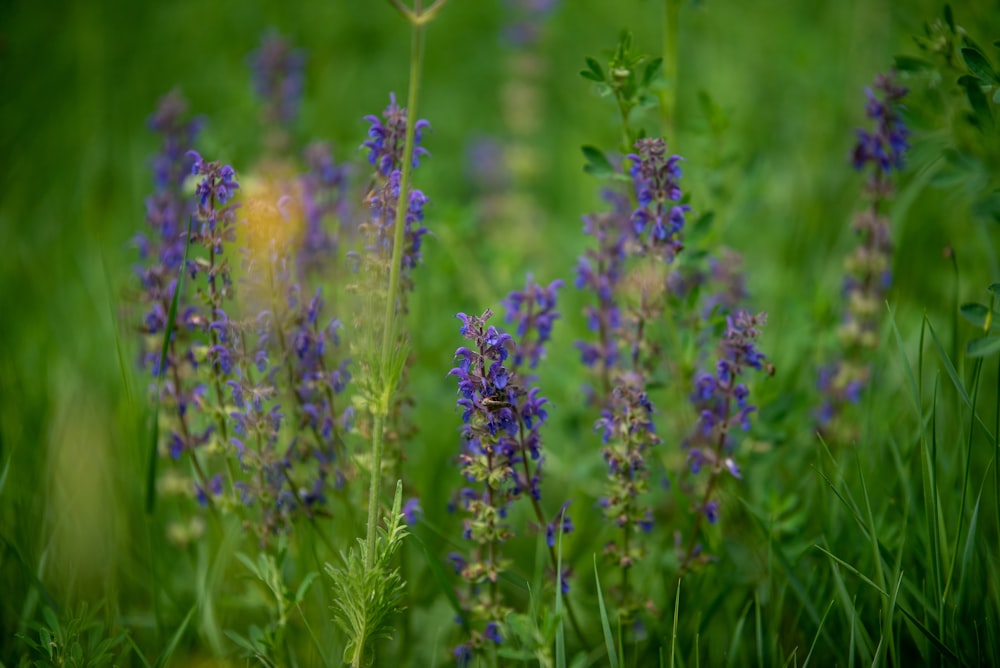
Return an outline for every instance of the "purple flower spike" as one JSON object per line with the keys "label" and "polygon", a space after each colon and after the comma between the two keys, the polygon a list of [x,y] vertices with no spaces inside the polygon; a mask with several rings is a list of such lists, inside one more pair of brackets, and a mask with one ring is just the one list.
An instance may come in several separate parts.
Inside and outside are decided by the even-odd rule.
{"label": "purple flower spike", "polygon": [[[401,169],[404,150],[407,120],[406,109],[399,107],[394,94],[390,94],[390,103],[383,113],[382,119],[371,114],[363,119],[371,124],[368,134],[369,139],[361,145],[369,150],[369,161],[381,176],[387,177],[395,170]],[[413,167],[418,166],[420,157],[428,155],[428,151],[420,146],[424,131],[431,126],[427,120],[418,120],[414,127]]]}
{"label": "purple flower spike", "polygon": [[275,31],[264,36],[260,47],[250,55],[256,93],[265,105],[264,116],[266,121],[273,124],[288,125],[294,121],[297,115],[303,91],[305,55],[303,51],[293,48],[288,41]]}

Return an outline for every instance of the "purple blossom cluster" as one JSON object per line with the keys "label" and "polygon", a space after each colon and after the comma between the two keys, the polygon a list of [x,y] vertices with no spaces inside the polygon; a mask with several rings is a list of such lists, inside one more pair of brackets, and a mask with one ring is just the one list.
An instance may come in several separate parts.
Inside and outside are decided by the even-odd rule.
{"label": "purple blossom cluster", "polygon": [[[507,364],[512,337],[487,324],[493,313],[487,309],[482,316],[470,316],[460,312],[457,317],[463,322],[459,332],[473,345],[459,347],[454,355],[459,364],[448,373],[458,379],[458,406],[462,412],[462,449],[459,459],[462,474],[469,485],[460,492],[464,508],[469,516],[464,523],[463,536],[477,546],[468,562],[460,557],[454,560],[464,580],[477,589],[486,584],[487,592],[478,591],[470,605],[473,619],[484,623],[503,622],[508,610],[502,603],[497,587],[499,575],[509,562],[500,555],[500,545],[513,535],[505,523],[510,502],[520,491],[517,473],[520,453],[517,437],[521,425],[517,411],[519,402],[525,393]],[[540,423],[546,416],[537,395],[532,408]],[[478,638],[473,637],[473,644],[478,647]]]}
{"label": "purple blossom cluster", "polygon": [[[394,94],[390,94],[390,103],[383,113],[382,119],[374,115],[366,116],[364,120],[370,123],[368,134],[369,139],[361,146],[369,150],[369,163],[375,167],[378,174],[387,179],[393,171],[401,169],[403,158],[407,125],[407,110],[398,105]],[[413,167],[418,167],[420,157],[428,155],[428,151],[421,146],[423,132],[429,127],[429,122],[422,119],[416,122],[414,129]]]}
{"label": "purple blossom cluster", "polygon": [[[162,148],[152,161],[154,177],[154,192],[146,201],[146,220],[150,228],[149,233],[140,233],[134,239],[142,264],[137,269],[148,310],[143,317],[143,332],[151,335],[160,334],[166,325],[168,313],[185,252],[189,219],[194,210],[183,191],[185,181],[191,171],[192,159],[187,153],[197,135],[199,124],[187,118],[187,104],[179,92],[174,91],[160,100],[156,113],[150,118],[149,127],[162,136]],[[143,366],[152,366],[154,376],[164,371],[159,368],[159,346],[153,345],[143,354]],[[173,354],[176,347],[170,346],[167,368],[181,363]]]}
{"label": "purple blossom cluster", "polygon": [[[346,196],[347,186],[347,170],[345,166],[335,164],[329,145],[322,142],[315,142],[306,147],[304,154],[307,170],[300,178],[302,209],[304,225],[298,248],[296,262],[300,280],[329,273],[328,268],[337,263],[338,237],[345,236],[349,213]],[[335,232],[329,229],[331,221],[339,223],[339,229]]]}
{"label": "purple blossom cluster", "polygon": [[295,119],[299,110],[304,84],[305,55],[303,51],[293,48],[287,40],[275,31],[265,35],[259,48],[251,54],[250,59],[254,77],[255,92],[264,104],[264,118],[266,123],[274,125],[285,126],[290,125]]}
{"label": "purple blossom cluster", "polygon": [[746,433],[750,428],[750,416],[757,409],[749,402],[750,392],[743,380],[748,370],[764,371],[770,369],[756,343],[761,329],[766,323],[766,313],[754,315],[742,309],[726,317],[726,326],[719,344],[719,356],[714,371],[701,373],[695,380],[691,401],[699,415],[694,431],[683,444],[691,474],[696,475],[705,470],[708,477],[702,493],[696,495],[696,522],[690,538],[691,542],[681,561],[686,566],[701,553],[696,543],[703,518],[713,525],[718,521],[720,506],[718,493],[720,475],[725,472],[738,479],[742,475],[733,455],[738,444],[734,431],[738,428]]}
{"label": "purple blossom cluster", "polygon": [[558,0],[505,0],[507,22],[503,30],[503,35],[509,42],[518,47],[525,48],[532,47],[540,41],[545,22],[555,11],[559,3]]}
{"label": "purple blossom cluster", "polygon": [[[148,264],[139,271],[150,310],[143,318],[151,343],[143,358],[152,363],[156,374],[166,373],[162,383],[166,420],[165,448],[173,459],[190,456],[195,473],[194,496],[199,503],[237,512],[264,543],[290,528],[296,517],[314,518],[324,513],[327,490],[343,484],[344,432],[351,425],[354,409],[336,400],[351,380],[350,361],[340,353],[340,321],[324,316],[321,292],[304,298],[300,284],[292,280],[292,261],[321,263],[338,248],[338,238],[323,227],[342,199],[343,172],[317,150],[303,189],[312,224],[302,248],[289,248],[278,240],[285,237],[276,229],[263,248],[245,252],[241,281],[248,295],[238,307],[235,297],[237,284],[229,259],[236,240],[239,182],[232,166],[206,160],[189,145],[197,126],[184,120],[185,106],[176,93],[164,99],[150,126],[165,135],[164,152],[154,162],[156,192],[147,205],[153,236],[138,238],[139,251]],[[166,333],[167,315],[186,251],[189,256],[185,271],[193,283],[181,296],[173,331]],[[160,370],[157,351],[167,334],[167,364]],[[195,177],[194,198],[183,195],[184,182],[191,176]]]}
{"label": "purple blossom cluster", "polygon": [[[396,105],[395,96],[391,95],[391,102],[383,113],[384,123],[377,116],[367,116],[366,120],[372,124],[368,134],[370,139],[361,146],[370,150],[369,160],[375,167],[379,180],[367,198],[370,218],[360,226],[366,240],[365,257],[370,269],[375,269],[377,273],[388,272],[392,249],[402,175],[401,171],[406,129],[406,110]],[[428,199],[421,190],[411,189],[407,195],[407,207],[404,218],[404,237],[402,253],[400,310],[406,312],[405,294],[412,289],[412,271],[421,261],[422,238],[429,232],[423,225],[424,209]],[[418,166],[418,157],[428,154],[420,145],[423,130],[429,127],[428,121],[420,120],[415,124],[413,166]]]}
{"label": "purple blossom cluster", "polygon": [[851,438],[849,433],[838,433],[837,419],[847,405],[857,403],[869,380],[870,370],[865,360],[865,351],[873,350],[878,344],[882,305],[892,282],[892,257],[891,220],[882,210],[893,194],[892,171],[902,169],[908,144],[908,132],[900,116],[900,105],[907,91],[895,81],[895,74],[878,75],[873,86],[865,90],[867,98],[866,113],[875,126],[872,130],[858,129],[858,140],[852,153],[853,165],[860,170],[869,169],[869,176],[865,188],[869,206],[855,214],[851,227],[859,242],[844,261],[845,276],[842,291],[845,306],[838,333],[843,355],[820,369],[817,386],[822,399],[816,415],[821,430],[837,438]]}
{"label": "purple blossom cluster", "polygon": [[[517,344],[514,353],[513,368],[520,369],[526,361],[531,369],[536,369],[545,346],[551,336],[552,327],[559,314],[556,309],[557,290],[563,286],[563,281],[555,280],[546,287],[539,285],[529,275],[527,285],[524,290],[511,292],[504,303],[507,310],[506,323],[516,325]],[[529,338],[529,332],[534,336]]]}
{"label": "purple blossom cluster", "polygon": [[[458,406],[462,411],[462,449],[459,460],[467,485],[460,493],[463,508],[468,514],[462,535],[476,545],[469,560],[457,553],[451,557],[457,571],[473,590],[467,608],[474,622],[485,624],[482,631],[473,630],[469,641],[456,649],[456,657],[469,656],[487,640],[499,644],[506,610],[497,588],[499,574],[508,566],[501,553],[501,544],[513,534],[505,522],[511,502],[525,498],[531,505],[539,527],[544,526],[554,574],[557,563],[555,548],[557,532],[570,533],[574,528],[564,503],[555,516],[546,515],[541,506],[542,455],[540,428],[548,418],[547,401],[536,387],[523,386],[517,356],[536,364],[551,333],[552,322],[559,316],[555,309],[556,292],[562,283],[557,280],[544,289],[529,278],[527,288],[507,296],[508,321],[517,326],[518,340],[487,323],[493,314],[488,310],[481,316],[457,315],[462,322],[460,333],[472,343],[455,351],[458,365],[448,373],[458,378]],[[565,593],[569,588],[566,569],[556,578]]]}
{"label": "purple blossom cluster", "polygon": [[865,89],[867,99],[866,116],[874,122],[874,129],[857,129],[857,142],[852,152],[852,163],[857,170],[862,170],[869,164],[873,166],[874,174],[880,177],[886,176],[894,169],[898,171],[903,167],[905,153],[909,146],[908,140],[909,132],[902,120],[900,113],[900,103],[908,90],[896,82],[894,72],[878,75],[872,87]]}
{"label": "purple blossom cluster", "polygon": [[[160,100],[157,110],[150,120],[150,128],[162,136],[162,150],[153,160],[154,192],[145,202],[150,233],[137,235],[136,241],[143,264],[137,269],[142,289],[142,300],[147,308],[142,321],[142,330],[146,337],[141,366],[151,368],[153,376],[162,378],[159,398],[168,427],[165,431],[166,451],[172,459],[178,459],[184,454],[208,443],[216,429],[212,424],[201,425],[192,416],[205,406],[207,386],[193,375],[203,361],[198,344],[206,323],[200,309],[180,294],[173,331],[167,333],[168,315],[177,289],[188,240],[188,229],[196,207],[184,194],[184,184],[192,169],[193,160],[188,152],[197,135],[199,123],[187,118],[187,104],[176,90]],[[213,487],[203,473],[199,482],[199,489]],[[168,336],[166,355],[161,366],[161,353],[164,336]],[[197,273],[197,263],[189,262],[188,269]]]}
{"label": "purple blossom cluster", "polygon": [[623,583],[627,583],[628,571],[643,553],[635,534],[648,533],[652,527],[652,509],[641,499],[648,490],[649,467],[647,463],[648,449],[660,443],[653,420],[654,409],[647,392],[648,377],[659,357],[657,344],[648,337],[649,326],[663,315],[669,282],[668,268],[683,248],[682,235],[689,206],[682,203],[680,156],[669,154],[662,138],[646,138],[636,141],[634,153],[627,156],[634,200],[612,191],[606,195],[612,210],[585,218],[585,232],[598,242],[578,262],[576,286],[594,293],[597,305],[589,305],[585,312],[589,329],[596,334],[596,340],[577,343],[584,364],[597,369],[601,388],[590,397],[602,412],[594,428],[602,436],[602,454],[609,470],[601,503],[606,518],[621,532],[619,538],[606,544],[605,553],[622,569]]}
{"label": "purple blossom cluster", "polygon": [[682,173],[680,168],[681,156],[668,154],[666,144],[662,138],[645,138],[637,141],[635,145],[636,152],[627,156],[632,164],[630,171],[637,204],[631,216],[631,221],[636,241],[644,252],[650,252],[670,263],[683,248],[681,236],[685,223],[685,216],[691,210],[689,205],[680,203],[682,194],[679,183]]}
{"label": "purple blossom cluster", "polygon": [[610,212],[589,215],[584,218],[584,232],[596,240],[596,248],[588,248],[577,264],[575,286],[581,290],[586,290],[594,294],[597,304],[584,307],[588,329],[596,335],[596,341],[580,341],[575,344],[580,351],[582,362],[598,372],[602,380],[602,391],[606,396],[611,390],[611,375],[618,361],[617,335],[622,325],[619,285],[624,275],[627,256],[625,247],[630,234],[629,211],[627,199],[612,191],[607,191],[604,196],[613,208]]}

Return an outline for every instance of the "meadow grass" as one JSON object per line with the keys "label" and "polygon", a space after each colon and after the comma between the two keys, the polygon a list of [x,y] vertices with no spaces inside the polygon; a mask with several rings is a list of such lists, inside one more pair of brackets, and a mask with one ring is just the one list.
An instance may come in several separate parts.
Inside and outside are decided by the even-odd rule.
{"label": "meadow grass", "polygon": [[[930,3],[565,2],[542,20],[538,41],[515,49],[502,35],[515,11],[511,4],[449,1],[427,26],[417,116],[432,122],[412,183],[429,197],[422,254],[402,316],[409,363],[399,395],[415,399],[385,467],[368,450],[379,427],[349,437],[355,478],[327,495],[330,516],[303,517],[265,546],[226,502],[199,507],[189,486],[171,496],[162,476],[198,477],[190,462],[159,458],[157,489],[147,483],[154,423],[149,373],[139,368],[141,317],[133,236],[142,229],[156,139],[145,125],[159,98],[177,85],[206,124],[196,149],[235,168],[247,199],[261,181],[265,140],[247,58],[271,27],[306,52],[302,106],[288,141],[298,148],[317,137],[331,142],[336,163],[352,165],[357,210],[371,180],[362,117],[382,111],[391,90],[402,100],[412,78],[409,27],[390,3],[82,4],[65,7],[56,23],[23,2],[0,7],[0,68],[9,91],[1,100],[0,307],[0,635],[2,665],[332,665],[373,656],[377,666],[454,664],[454,648],[486,629],[468,608],[476,594],[452,569],[449,552],[469,553],[461,512],[447,509],[464,482],[459,470],[461,410],[455,408],[454,350],[464,343],[455,314],[498,311],[491,323],[503,328],[502,300],[531,274],[542,286],[560,278],[559,317],[534,375],[548,402],[542,506],[551,516],[566,499],[574,530],[557,529],[551,548],[533,508],[513,503],[506,522],[521,529],[502,544],[503,641],[478,643],[473,665],[993,665],[1000,663],[998,545],[1000,537],[1000,367],[992,338],[992,283],[1000,279],[996,238],[997,86],[983,70],[983,112],[956,79],[977,69],[957,44],[950,68],[907,69],[904,116],[913,144],[886,212],[891,217],[893,285],[878,307],[878,339],[868,382],[836,433],[817,429],[817,372],[838,352],[844,258],[855,245],[850,217],[864,206],[864,178],[849,165],[855,127],[864,125],[864,88],[900,54],[932,60],[913,39],[928,24],[948,29],[943,7]],[[736,454],[743,479],[720,481],[721,521],[696,523],[683,489],[686,452],[680,447],[700,418],[689,402],[694,374],[717,354],[703,339],[720,331],[718,322],[689,330],[675,327],[681,303],[650,328],[664,341],[650,393],[661,443],[647,452],[654,525],[628,578],[641,595],[629,597],[622,570],[601,555],[619,536],[598,507],[607,473],[594,423],[601,415],[582,387],[596,380],[580,363],[576,341],[590,337],[584,311],[593,298],[572,286],[577,259],[591,246],[580,217],[601,210],[601,179],[584,172],[583,144],[613,153],[625,144],[619,108],[578,75],[589,55],[605,65],[622,29],[631,30],[637,50],[665,57],[666,81],[628,119],[684,157],[682,187],[690,196],[686,254],[728,247],[741,253],[750,308],[769,313],[759,343],[775,373],[749,379],[757,413]],[[349,653],[356,619],[327,572],[354,568],[377,583],[405,582],[398,599],[385,593],[386,637]],[[423,517],[380,541],[365,474],[421,503]],[[475,138],[498,136],[514,156],[499,201],[474,175],[468,152]],[[952,18],[995,64],[1000,18],[988,2],[953,5]],[[692,526],[711,561],[687,567]],[[344,399],[363,413],[365,391],[348,388]],[[567,594],[552,579],[567,568],[573,572]],[[352,547],[370,560],[342,560]],[[393,500],[373,486],[386,511]]]}

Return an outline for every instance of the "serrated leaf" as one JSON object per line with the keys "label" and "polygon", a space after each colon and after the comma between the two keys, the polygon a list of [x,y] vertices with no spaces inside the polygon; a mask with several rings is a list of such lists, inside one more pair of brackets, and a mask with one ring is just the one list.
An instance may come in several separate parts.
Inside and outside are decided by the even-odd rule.
{"label": "serrated leaf", "polygon": [[991,84],[1000,83],[1000,78],[993,69],[985,55],[976,49],[968,47],[962,47],[961,52],[966,64],[971,72],[984,83]]}
{"label": "serrated leaf", "polygon": [[966,320],[978,328],[985,329],[987,325],[987,321],[989,317],[989,308],[982,304],[976,303],[967,303],[960,306],[960,313]]}
{"label": "serrated leaf", "polygon": [[966,356],[972,358],[986,357],[1000,351],[1000,336],[996,335],[992,335],[970,340],[966,349]]}

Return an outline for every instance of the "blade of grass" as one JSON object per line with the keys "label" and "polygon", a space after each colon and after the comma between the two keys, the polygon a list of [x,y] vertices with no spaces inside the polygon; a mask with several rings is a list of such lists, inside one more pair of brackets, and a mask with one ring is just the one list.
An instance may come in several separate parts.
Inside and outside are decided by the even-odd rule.
{"label": "blade of grass", "polygon": [[555,612],[558,620],[557,624],[555,644],[556,668],[566,668],[565,628],[563,619],[562,582],[562,544],[563,532],[562,528],[564,522],[565,508],[563,508],[558,525],[559,529],[557,547],[557,559]]}
{"label": "blade of grass", "polygon": [[677,633],[677,628],[679,617],[679,607],[680,591],[682,579],[680,577],[678,580],[674,606],[674,612],[672,624],[671,649],[670,658],[670,668],[674,668],[675,664]]}
{"label": "blade of grass", "polygon": [[[905,347],[895,319],[895,314],[892,308],[887,304],[887,309],[889,313],[889,321],[903,362],[905,374],[910,388],[917,416],[921,414],[921,406],[919,385],[914,377],[913,371],[905,352]],[[923,348],[923,334],[921,334],[921,352]]]}
{"label": "blade of grass", "polygon": [[941,362],[959,395],[965,405],[973,410],[974,419],[977,420],[991,442],[994,441],[994,434],[980,417],[976,416],[973,402],[960,378],[957,371],[945,351],[932,326],[925,316],[927,323],[928,330],[930,331],[932,342]]}
{"label": "blade of grass", "polygon": [[131,404],[133,400],[133,396],[131,384],[128,371],[129,366],[126,363],[120,334],[114,308],[112,283],[103,252],[100,257],[104,277],[108,300],[108,310],[112,332],[114,337],[117,357],[122,378],[122,384],[125,391],[128,402]]}
{"label": "blade of grass", "polygon": [[742,638],[742,631],[753,601],[748,601],[740,615],[739,619],[734,629],[727,656],[726,665],[729,668],[736,664],[736,658]]}
{"label": "blade of grass", "polygon": [[[896,606],[903,615],[907,617],[936,648],[943,653],[947,654],[956,662],[959,660],[956,652],[943,643],[944,642],[906,608],[900,605]],[[814,546],[826,554],[832,559],[852,573],[857,577],[877,591],[882,596],[888,598],[889,594],[878,586],[873,581],[847,562],[834,555],[819,545]]]}
{"label": "blade of grass", "polygon": [[180,642],[197,609],[197,603],[191,607],[191,608],[171,638],[163,652],[157,660],[155,664],[155,668],[164,668],[167,664]]}
{"label": "blade of grass", "polygon": [[[825,621],[835,602],[835,600],[831,600],[831,601],[823,615],[820,621],[819,627],[815,635],[802,665],[802,668],[806,668],[807,667],[821,633]],[[852,625],[852,645],[853,643],[853,623]]]}
{"label": "blade of grass", "polygon": [[[966,589],[966,584],[972,565],[973,554],[978,524],[980,506],[982,497],[985,490],[986,481],[989,475],[988,469],[980,486],[970,520],[965,546],[962,553],[961,564],[956,601],[960,608]],[[995,465],[995,460],[991,460],[988,468]]]}
{"label": "blade of grass", "polygon": [[958,559],[960,538],[962,533],[961,529],[963,521],[971,472],[973,439],[975,430],[975,421],[976,408],[979,392],[981,372],[983,360],[979,358],[975,362],[973,373],[972,414],[970,418],[970,424],[967,441],[965,468],[959,512],[957,518],[954,545],[952,551],[952,556],[946,579],[942,598],[947,600]]}
{"label": "blade of grass", "polygon": [[[612,668],[618,668],[618,659],[604,601],[597,566],[596,553],[593,557],[596,587],[598,600],[600,617],[605,643],[607,649],[609,665]],[[675,621],[675,638],[676,636],[676,619]],[[671,666],[673,665],[671,657]]]}
{"label": "blade of grass", "polygon": [[756,652],[758,668],[763,668],[764,664],[763,659],[763,647],[762,626],[759,596],[755,590],[754,597],[755,623],[755,630]]}

